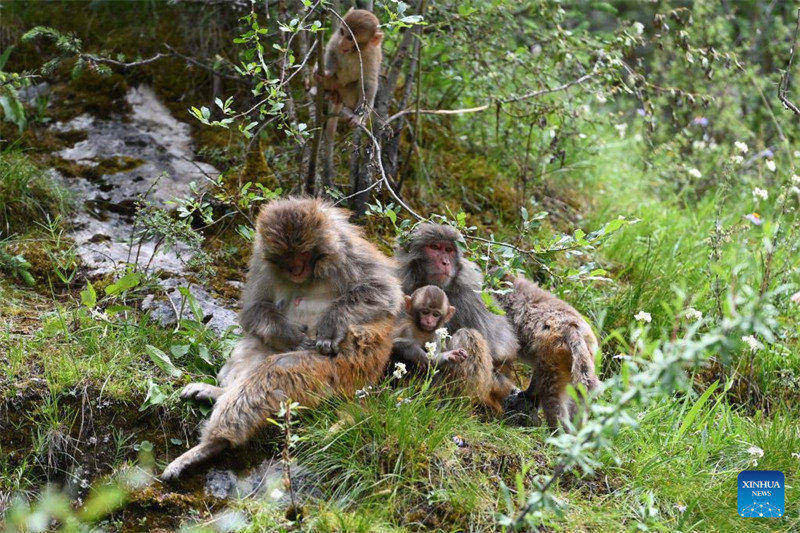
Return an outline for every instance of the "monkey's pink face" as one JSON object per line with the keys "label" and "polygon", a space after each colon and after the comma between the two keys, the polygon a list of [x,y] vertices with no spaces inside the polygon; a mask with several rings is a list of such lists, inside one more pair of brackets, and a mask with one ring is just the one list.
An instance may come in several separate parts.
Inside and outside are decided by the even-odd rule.
{"label": "monkey's pink face", "polygon": [[426,331],[431,332],[436,329],[441,319],[441,313],[437,310],[424,309],[419,311],[417,319],[417,322],[420,328]]}
{"label": "monkey's pink face", "polygon": [[312,253],[297,253],[286,258],[285,269],[290,280],[295,283],[298,284],[304,283],[311,273],[312,269],[311,261],[312,257]]}
{"label": "monkey's pink face", "polygon": [[442,241],[431,243],[426,245],[424,249],[425,256],[427,260],[427,266],[428,274],[432,281],[435,281],[441,284],[446,284],[453,277],[456,254],[455,246],[452,242]]}

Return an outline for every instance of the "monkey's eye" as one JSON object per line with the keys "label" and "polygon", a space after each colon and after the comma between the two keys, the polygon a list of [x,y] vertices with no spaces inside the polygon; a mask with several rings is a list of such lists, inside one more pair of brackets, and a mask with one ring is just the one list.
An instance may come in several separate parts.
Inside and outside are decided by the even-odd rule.
{"label": "monkey's eye", "polygon": [[435,318],[439,318],[440,314],[438,311],[434,311],[432,314]]}

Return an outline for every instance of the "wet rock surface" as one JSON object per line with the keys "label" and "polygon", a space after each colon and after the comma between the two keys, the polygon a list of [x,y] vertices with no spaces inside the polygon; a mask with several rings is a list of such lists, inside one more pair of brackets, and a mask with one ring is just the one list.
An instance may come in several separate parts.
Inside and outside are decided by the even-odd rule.
{"label": "wet rock surface", "polygon": [[[206,473],[205,486],[206,495],[221,499],[257,498],[269,500],[279,505],[290,505],[291,497],[283,482],[283,466],[278,459],[265,459],[261,464],[247,472],[238,474],[231,470],[211,469]],[[304,468],[292,463],[291,467],[292,483],[296,503],[317,495],[314,477]]]}
{"label": "wet rock surface", "polygon": [[[109,119],[83,114],[68,121],[54,124],[51,129],[59,132],[82,131],[86,138],[56,154],[59,158],[98,170],[94,176],[65,179],[53,170],[54,175],[72,191],[80,206],[72,221],[68,235],[75,242],[76,250],[89,277],[95,277],[116,271],[128,264],[136,264],[140,269],[160,274],[160,282],[168,298],[150,296],[142,305],[164,324],[174,323],[182,307],[189,312],[177,287],[187,286],[204,315],[203,321],[220,334],[236,323],[235,302],[217,298],[204,288],[189,283],[186,278],[191,255],[189,247],[179,243],[169,247],[157,240],[141,237],[142,226],[137,228],[137,211],[143,199],[156,207],[169,208],[171,200],[188,195],[192,181],[200,185],[219,174],[215,167],[196,160],[188,124],[176,120],[147,86],[130,89],[125,98],[131,109],[130,116]],[[124,162],[124,170],[103,172],[107,161]]]}

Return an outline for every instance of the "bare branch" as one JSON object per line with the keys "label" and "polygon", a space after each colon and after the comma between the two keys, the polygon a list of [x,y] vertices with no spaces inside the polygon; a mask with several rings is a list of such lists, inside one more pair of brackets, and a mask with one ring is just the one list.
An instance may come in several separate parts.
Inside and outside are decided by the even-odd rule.
{"label": "bare branch", "polygon": [[778,96],[780,100],[786,108],[798,115],[800,115],[800,107],[789,99],[787,95],[789,90],[791,75],[791,69],[798,42],[798,35],[800,32],[800,9],[798,9],[798,13],[796,27],[794,32],[793,43],[788,64],[785,72],[779,84]]}
{"label": "bare branch", "polygon": [[386,121],[388,123],[410,113],[442,115],[450,115],[472,113],[483,111],[497,105],[517,102],[537,97],[542,95],[565,90],[575,85],[580,84],[597,75],[597,70],[595,66],[592,71],[576,79],[561,85],[554,88],[543,89],[534,91],[518,96],[503,100],[493,101],[477,107],[456,109],[445,109],[433,110],[410,108],[405,109],[389,117]]}

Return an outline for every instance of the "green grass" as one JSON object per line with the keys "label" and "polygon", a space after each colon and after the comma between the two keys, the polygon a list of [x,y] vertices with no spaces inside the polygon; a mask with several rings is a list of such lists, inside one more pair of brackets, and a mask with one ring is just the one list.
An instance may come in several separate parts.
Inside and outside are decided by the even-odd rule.
{"label": "green grass", "polygon": [[41,169],[35,166],[23,153],[9,149],[5,149],[0,152],[0,237],[27,232],[34,228],[37,223],[58,219],[68,212],[71,203],[68,192]]}

